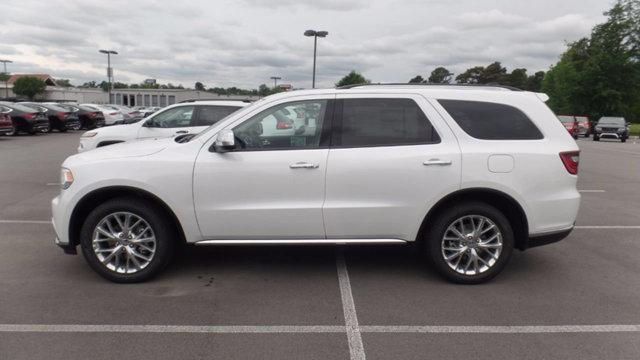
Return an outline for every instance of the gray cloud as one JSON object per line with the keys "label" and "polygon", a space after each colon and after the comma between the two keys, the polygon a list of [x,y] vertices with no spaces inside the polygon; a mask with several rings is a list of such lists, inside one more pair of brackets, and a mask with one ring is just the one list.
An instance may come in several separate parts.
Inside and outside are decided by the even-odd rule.
{"label": "gray cloud", "polygon": [[187,2],[169,2],[158,0],[112,0],[107,2],[95,0],[23,0],[3,4],[3,15],[0,19],[0,57],[8,57],[16,62],[10,66],[13,72],[46,72],[56,77],[69,78],[76,84],[104,78],[106,57],[97,51],[101,48],[113,48],[121,53],[112,59],[117,81],[139,82],[146,78],[190,86],[198,80],[210,86],[229,86],[256,87],[276,74],[297,87],[310,87],[313,41],[301,34],[307,29],[329,30],[329,37],[318,40],[318,83],[322,86],[331,86],[350,70],[360,71],[374,81],[406,81],[417,74],[426,75],[436,66],[445,66],[457,73],[471,66],[484,65],[497,60],[510,68],[525,67],[532,71],[547,69],[564,50],[565,43],[587,35],[594,24],[602,20],[601,13],[610,6],[609,0],[539,0],[534,2],[521,0],[494,0],[490,3],[476,1],[410,0],[401,2],[388,0],[333,0],[308,2],[296,0],[195,0]]}

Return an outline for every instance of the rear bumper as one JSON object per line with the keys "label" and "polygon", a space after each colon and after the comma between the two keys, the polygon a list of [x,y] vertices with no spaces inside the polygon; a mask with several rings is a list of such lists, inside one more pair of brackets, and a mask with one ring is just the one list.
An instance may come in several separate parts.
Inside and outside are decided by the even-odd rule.
{"label": "rear bumper", "polygon": [[527,242],[526,246],[523,250],[530,248],[551,244],[562,240],[569,236],[569,235],[573,230],[575,226],[571,226],[570,228],[562,230],[556,231],[540,234],[530,235]]}

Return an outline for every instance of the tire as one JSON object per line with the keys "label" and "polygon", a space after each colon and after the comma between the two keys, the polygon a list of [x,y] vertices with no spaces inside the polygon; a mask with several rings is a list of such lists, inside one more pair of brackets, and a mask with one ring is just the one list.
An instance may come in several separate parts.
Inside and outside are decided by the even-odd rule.
{"label": "tire", "polygon": [[[431,222],[425,237],[427,257],[431,264],[441,276],[452,282],[462,284],[479,284],[489,281],[501,272],[507,264],[512,254],[514,246],[514,237],[512,227],[504,214],[492,206],[481,202],[470,202],[456,205],[443,211]],[[464,238],[465,246],[456,235],[457,240],[445,240],[445,235],[450,239],[452,234],[452,227],[456,227],[462,235],[470,235]],[[483,231],[480,237],[472,238],[471,221]],[[477,268],[474,270],[473,256],[478,256]],[[449,262],[445,259],[445,255],[453,258]],[[455,253],[459,256],[452,257]],[[482,245],[483,241],[487,242]]]}
{"label": "tire", "polygon": [[595,133],[593,136],[593,141],[599,141],[600,139],[599,138]]}
{"label": "tire", "polygon": [[627,136],[623,136],[621,139],[621,142],[624,143],[626,142],[627,138]]}
{"label": "tire", "polygon": [[[104,278],[117,283],[133,283],[146,281],[157,275],[168,265],[171,260],[177,237],[176,231],[171,220],[155,206],[143,200],[130,198],[117,198],[108,201],[98,206],[89,214],[82,227],[80,236],[80,243],[83,255],[90,267]],[[129,230],[131,237],[108,237],[96,230],[99,226],[108,233],[119,234],[123,230],[118,223],[125,223],[127,214],[131,215],[128,226],[139,223]],[[148,241],[140,242],[134,241],[136,236],[144,237]],[[156,239],[151,243],[150,238]],[[114,220],[114,216],[121,220]],[[147,226],[150,230],[144,230]],[[94,242],[94,238],[100,241]],[[118,251],[108,251],[113,249]]]}

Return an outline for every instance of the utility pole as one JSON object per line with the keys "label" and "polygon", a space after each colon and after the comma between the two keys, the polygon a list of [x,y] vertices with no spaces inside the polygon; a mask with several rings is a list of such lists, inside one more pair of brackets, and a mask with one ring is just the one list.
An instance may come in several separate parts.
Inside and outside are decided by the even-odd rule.
{"label": "utility pole", "polygon": [[312,88],[315,88],[316,70],[317,45],[317,38],[319,37],[323,38],[327,36],[328,35],[328,31],[322,31],[308,30],[304,32],[304,35],[308,37],[314,37],[314,45],[313,66],[313,73]]}
{"label": "utility pole", "polygon": [[108,99],[107,103],[111,103],[111,95],[112,85],[113,71],[110,64],[110,58],[111,54],[116,55],[119,53],[113,50],[106,50],[100,49],[99,52],[107,55],[108,65],[107,69],[108,85]]}
{"label": "utility pole", "polygon": [[273,80],[274,80],[274,88],[278,87],[277,86],[277,81],[282,79],[280,78],[282,77],[273,76],[269,78]]}

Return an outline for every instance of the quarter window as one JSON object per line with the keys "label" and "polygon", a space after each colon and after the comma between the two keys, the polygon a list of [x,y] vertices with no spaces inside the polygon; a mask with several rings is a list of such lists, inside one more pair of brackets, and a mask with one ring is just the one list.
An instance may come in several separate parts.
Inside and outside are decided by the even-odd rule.
{"label": "quarter window", "polygon": [[234,112],[241,108],[240,107],[232,106],[200,106],[199,109],[198,119],[195,126],[209,126],[214,124]]}
{"label": "quarter window", "polygon": [[181,106],[168,109],[158,114],[152,118],[153,126],[163,128],[168,128],[187,127],[191,126],[191,120],[193,116],[194,106]]}
{"label": "quarter window", "polygon": [[419,106],[412,99],[347,99],[343,100],[341,123],[335,131],[334,145],[341,147],[389,146],[437,143],[441,140],[437,133]]}
{"label": "quarter window", "polygon": [[233,129],[235,134],[239,150],[252,150],[303,149],[318,148],[320,143],[323,125],[328,102],[327,100],[309,100],[280,104],[259,113]]}
{"label": "quarter window", "polygon": [[477,139],[490,140],[533,140],[542,139],[543,135],[527,116],[520,110],[512,106],[502,104],[486,102],[453,100],[437,100],[445,109],[459,126],[469,135]]}

